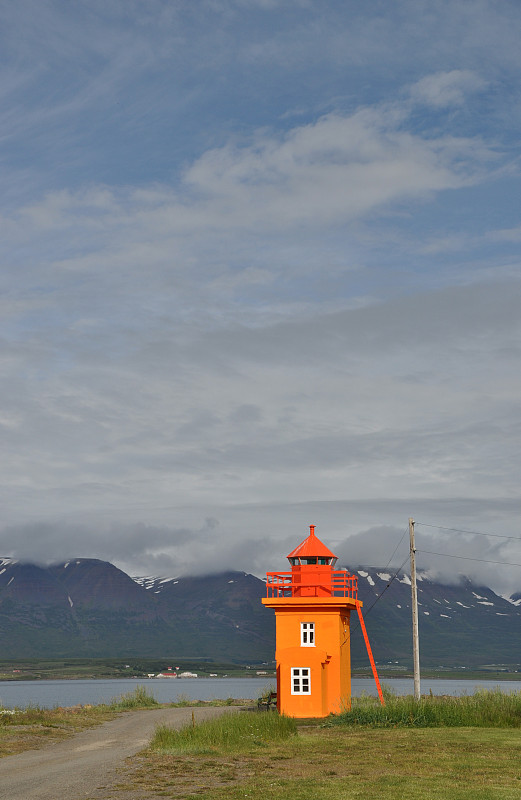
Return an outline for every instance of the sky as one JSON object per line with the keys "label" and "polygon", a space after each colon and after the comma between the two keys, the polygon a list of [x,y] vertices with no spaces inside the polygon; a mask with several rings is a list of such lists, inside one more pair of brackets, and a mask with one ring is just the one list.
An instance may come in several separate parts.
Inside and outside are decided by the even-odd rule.
{"label": "sky", "polygon": [[[287,566],[285,557],[315,523],[317,535],[347,564],[399,565],[408,557],[407,518],[417,519],[418,566],[450,580],[464,573],[507,591],[520,591],[521,313],[521,142],[521,5],[505,0],[429,1],[275,0],[20,0],[0,6],[0,72],[1,496],[0,555],[49,563],[77,556],[107,559],[134,575],[169,576],[231,568],[259,574]],[[440,530],[440,526],[496,536]]]}

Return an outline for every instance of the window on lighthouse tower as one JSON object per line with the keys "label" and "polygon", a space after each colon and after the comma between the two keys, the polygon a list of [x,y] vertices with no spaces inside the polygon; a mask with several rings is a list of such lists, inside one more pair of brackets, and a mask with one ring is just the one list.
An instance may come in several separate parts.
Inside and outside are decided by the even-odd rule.
{"label": "window on lighthouse tower", "polygon": [[301,646],[315,646],[315,626],[313,622],[301,622]]}

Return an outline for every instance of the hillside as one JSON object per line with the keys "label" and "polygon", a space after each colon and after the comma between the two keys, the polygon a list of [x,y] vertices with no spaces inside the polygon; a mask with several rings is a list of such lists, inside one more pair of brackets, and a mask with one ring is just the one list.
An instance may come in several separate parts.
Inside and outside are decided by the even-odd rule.
{"label": "hillside", "polygon": [[274,623],[259,601],[265,586],[260,580],[244,573],[229,573],[202,578],[183,578],[178,583],[172,579],[163,583],[163,591],[159,593],[134,580],[110,563],[92,559],[78,559],[45,568],[4,559],[0,563],[0,633],[3,643],[3,658],[47,657],[171,656],[245,662],[265,661],[273,659]]}
{"label": "hillside", "polygon": [[[417,581],[420,643],[420,658],[422,665],[434,668],[442,666],[459,666],[474,667],[492,664],[516,665],[521,669],[521,653],[519,646],[521,631],[521,609],[512,601],[499,596],[487,587],[474,585],[469,579],[462,579],[459,584],[451,585],[433,582],[424,576],[419,576]],[[407,575],[398,576],[387,588],[392,575],[374,568],[373,570],[359,570],[359,597],[364,603],[364,616],[376,659],[382,663],[397,661],[401,664],[411,664],[411,594],[410,581]]]}
{"label": "hillside", "polygon": [[[239,572],[173,578],[131,577],[108,562],[92,559],[78,559],[47,567],[0,558],[0,633],[3,644],[3,658],[158,656],[184,658],[200,658],[250,664],[274,660],[274,615],[259,602],[265,591],[265,582],[252,575]],[[466,579],[456,586],[436,583],[423,576],[418,583],[421,664],[425,667],[481,667],[488,664],[505,664],[515,668],[521,658],[518,645],[521,632],[521,610],[518,593],[510,601],[497,595],[489,588],[476,586]],[[376,569],[359,571],[359,596],[364,604],[364,616],[376,662],[397,667],[411,665],[411,633],[410,580],[403,574],[391,582],[391,574]],[[365,666],[368,662],[356,615],[352,621],[352,658],[354,666]]]}

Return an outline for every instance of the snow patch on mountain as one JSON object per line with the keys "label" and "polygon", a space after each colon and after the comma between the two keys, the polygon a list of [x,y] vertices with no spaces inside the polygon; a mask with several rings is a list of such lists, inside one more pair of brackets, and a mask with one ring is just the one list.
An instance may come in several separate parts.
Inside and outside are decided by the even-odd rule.
{"label": "snow patch on mountain", "polygon": [[179,581],[175,578],[167,577],[145,576],[136,576],[131,579],[144,588],[156,594],[160,593],[165,586],[170,583],[176,583]]}

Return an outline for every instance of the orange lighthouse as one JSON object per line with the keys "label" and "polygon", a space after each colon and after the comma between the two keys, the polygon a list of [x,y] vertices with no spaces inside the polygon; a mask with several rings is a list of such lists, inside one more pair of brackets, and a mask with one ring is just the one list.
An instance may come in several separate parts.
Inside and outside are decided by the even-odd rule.
{"label": "orange lighthouse", "polygon": [[350,611],[357,609],[381,700],[381,693],[357,596],[357,577],[344,570],[334,571],[337,558],[315,535],[315,526],[311,524],[309,536],[288,555],[292,572],[267,572],[267,597],[262,600],[265,606],[274,610],[276,619],[277,705],[280,713],[293,717],[323,717],[349,708],[351,699],[350,634]]}

